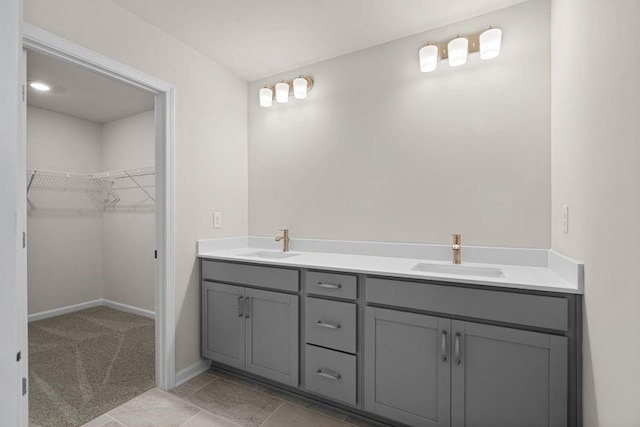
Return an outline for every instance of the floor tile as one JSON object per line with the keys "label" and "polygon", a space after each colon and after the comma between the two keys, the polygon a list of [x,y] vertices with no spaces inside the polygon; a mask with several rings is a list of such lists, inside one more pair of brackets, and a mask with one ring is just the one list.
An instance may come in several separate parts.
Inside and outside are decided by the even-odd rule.
{"label": "floor tile", "polygon": [[109,412],[109,415],[129,427],[147,427],[151,426],[174,427],[179,426],[194,415],[199,412],[199,409],[174,396],[156,389],[153,389],[131,400]]}
{"label": "floor tile", "polygon": [[83,425],[82,427],[125,427],[124,425],[109,416],[105,414],[93,420],[88,423]]}
{"label": "floor tile", "polygon": [[260,427],[298,427],[302,426],[309,427],[344,427],[349,426],[345,423],[335,419],[300,407],[289,403],[284,403],[281,407],[276,410]]}
{"label": "floor tile", "polygon": [[283,402],[273,397],[247,388],[235,383],[225,380],[219,380],[211,383],[189,396],[186,400],[206,410],[243,426],[257,426],[269,416]]}
{"label": "floor tile", "polygon": [[205,386],[213,381],[217,380],[217,378],[207,373],[203,373],[185,383],[169,392],[181,398],[187,397]]}
{"label": "floor tile", "polygon": [[258,391],[263,391],[268,387],[261,383],[245,378],[226,371],[218,370],[214,368],[208,371],[208,373],[216,377],[230,381],[244,386],[245,387]]}
{"label": "floor tile", "polygon": [[183,424],[179,427],[236,427],[239,425],[223,419],[207,412],[202,410],[197,414],[188,420]]}
{"label": "floor tile", "polygon": [[263,391],[265,393],[282,400],[327,416],[340,420],[344,420],[346,416],[346,413],[336,408],[302,397],[298,395],[275,388],[268,387],[267,389]]}

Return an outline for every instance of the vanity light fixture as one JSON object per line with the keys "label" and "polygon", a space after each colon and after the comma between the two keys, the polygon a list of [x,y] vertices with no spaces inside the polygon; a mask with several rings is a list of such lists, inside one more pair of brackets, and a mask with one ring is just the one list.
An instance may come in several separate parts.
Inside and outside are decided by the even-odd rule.
{"label": "vanity light fixture", "polygon": [[479,52],[481,59],[493,59],[500,55],[502,35],[502,30],[497,28],[489,27],[489,29],[464,36],[457,36],[453,39],[433,44],[429,43],[425,46],[421,47],[419,51],[419,58],[420,70],[423,72],[431,72],[436,70],[438,61],[446,59],[451,67],[456,67],[464,65],[467,61],[468,55]]}
{"label": "vanity light fixture", "polygon": [[495,58],[500,55],[501,46],[502,30],[495,28],[490,28],[482,33],[479,38],[480,48],[480,55],[481,59],[491,59]]}
{"label": "vanity light fixture", "polygon": [[437,45],[428,44],[419,50],[420,66],[421,72],[430,72],[434,71],[437,67],[438,58],[439,50]]}
{"label": "vanity light fixture", "polygon": [[33,81],[29,83],[29,86],[34,89],[43,92],[47,92],[51,90],[51,87],[47,84],[43,82],[39,81]]}
{"label": "vanity light fixture", "polygon": [[290,97],[292,96],[297,99],[306,99],[308,92],[313,88],[314,82],[311,77],[301,75],[291,80],[283,80],[272,86],[270,85],[266,85],[259,90],[259,96],[260,106],[267,108],[273,106],[273,100],[275,99],[277,103],[287,103]]}
{"label": "vanity light fixture", "polygon": [[272,87],[270,86],[265,86],[259,90],[259,92],[260,106],[265,107],[271,107],[272,105],[274,92]]}
{"label": "vanity light fixture", "polygon": [[282,82],[278,82],[275,86],[276,91],[276,101],[279,103],[288,103],[290,84],[286,81],[280,81]]}
{"label": "vanity light fixture", "polygon": [[458,37],[448,42],[448,61],[450,67],[457,67],[463,65],[467,62],[467,59],[469,47],[469,40],[465,37]]}
{"label": "vanity light fixture", "polygon": [[294,97],[297,99],[305,99],[307,96],[308,88],[307,90],[308,85],[308,81],[303,76],[299,76],[293,80],[293,87]]}

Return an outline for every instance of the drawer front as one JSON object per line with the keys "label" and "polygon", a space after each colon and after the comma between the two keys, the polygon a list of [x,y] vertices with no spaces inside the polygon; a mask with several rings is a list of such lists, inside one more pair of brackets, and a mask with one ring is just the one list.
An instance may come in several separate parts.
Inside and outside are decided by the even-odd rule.
{"label": "drawer front", "polygon": [[336,297],[354,300],[357,298],[357,277],[353,275],[310,271],[306,273],[305,284],[305,290],[307,294],[311,294]]}
{"label": "drawer front", "polygon": [[351,353],[356,353],[356,305],[353,303],[339,302],[308,297],[305,300],[305,332],[306,342],[326,347]]}
{"label": "drawer front", "polygon": [[327,397],[336,400],[352,405],[356,405],[356,356],[350,355],[310,345],[306,345],[305,356],[305,389]]}
{"label": "drawer front", "polygon": [[202,260],[202,279],[226,282],[239,284],[263,287],[273,289],[296,292],[299,290],[299,274],[297,270],[231,263],[219,261]]}
{"label": "drawer front", "polygon": [[449,314],[530,326],[564,331],[568,330],[568,321],[569,315],[568,300],[560,297],[553,297],[451,286],[424,283],[373,278],[367,278],[366,283],[366,303],[375,303],[440,313]]}

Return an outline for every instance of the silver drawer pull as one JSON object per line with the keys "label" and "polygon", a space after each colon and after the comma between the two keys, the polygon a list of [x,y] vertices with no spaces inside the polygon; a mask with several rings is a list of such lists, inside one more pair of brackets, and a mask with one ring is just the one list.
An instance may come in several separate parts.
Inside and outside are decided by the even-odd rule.
{"label": "silver drawer pull", "polygon": [[332,284],[328,283],[318,282],[317,285],[319,287],[327,289],[341,289],[343,285],[339,284]]}
{"label": "silver drawer pull", "polygon": [[244,317],[246,318],[250,318],[251,314],[251,297],[247,297],[245,298]]}
{"label": "silver drawer pull", "polygon": [[322,327],[330,329],[340,329],[342,324],[330,322],[324,322],[320,320],[319,319],[316,323],[316,325]]}
{"label": "silver drawer pull", "polygon": [[317,375],[324,378],[332,380],[337,381],[341,379],[341,374],[337,373],[333,374],[325,372],[324,373],[322,369],[318,369],[316,372]]}
{"label": "silver drawer pull", "polygon": [[244,297],[242,296],[238,296],[238,315],[239,317],[243,317],[244,315]]}
{"label": "silver drawer pull", "polygon": [[442,330],[441,335],[442,340],[441,343],[441,359],[442,361],[446,361],[447,360],[446,353],[446,338],[447,332],[446,330]]}

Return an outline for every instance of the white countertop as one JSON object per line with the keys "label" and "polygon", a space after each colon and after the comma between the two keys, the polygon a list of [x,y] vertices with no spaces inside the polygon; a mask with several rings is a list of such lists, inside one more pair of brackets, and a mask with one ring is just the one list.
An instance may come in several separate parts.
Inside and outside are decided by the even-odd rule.
{"label": "white countertop", "polygon": [[428,279],[441,282],[449,282],[551,292],[583,294],[581,283],[573,283],[547,266],[531,266],[500,264],[462,263],[466,266],[500,268],[505,276],[497,278],[455,274],[445,274],[428,272],[412,271],[413,266],[420,263],[451,265],[451,262],[425,259],[322,252],[290,251],[297,256],[281,259],[264,259],[251,254],[258,252],[279,252],[260,247],[248,246],[229,248],[229,244],[218,245],[204,244],[212,241],[201,241],[198,245],[198,257],[208,259],[239,261],[265,265],[317,269],[415,279]]}

